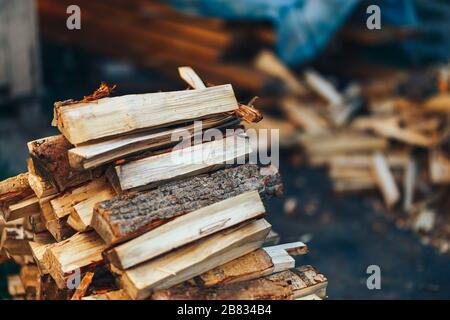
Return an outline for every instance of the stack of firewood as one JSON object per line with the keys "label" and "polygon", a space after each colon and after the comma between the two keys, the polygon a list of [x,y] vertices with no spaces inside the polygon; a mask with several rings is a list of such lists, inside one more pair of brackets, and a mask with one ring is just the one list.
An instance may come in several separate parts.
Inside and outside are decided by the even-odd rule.
{"label": "stack of firewood", "polygon": [[296,76],[270,52],[261,52],[254,64],[261,70],[279,78],[291,91],[280,103],[282,117],[265,116],[265,122],[251,125],[257,128],[279,128],[282,146],[301,148],[304,162],[311,167],[326,167],[334,190],[338,193],[361,193],[369,195],[379,191],[385,204],[383,211],[396,220],[399,226],[413,229],[419,233],[425,243],[430,243],[444,253],[450,253],[450,214],[447,205],[450,181],[450,155],[448,151],[450,131],[450,66],[441,66],[414,73],[397,73],[390,77],[376,78],[366,82],[350,83],[342,91],[329,79],[312,70],[306,70],[301,78]]}
{"label": "stack of firewood", "polygon": [[[1,226],[2,230],[1,249],[4,254],[22,266],[20,275],[9,277],[10,293],[14,298],[43,299],[273,299],[325,298],[327,279],[311,266],[296,267],[293,256],[307,253],[307,247],[300,242],[269,246],[271,226],[264,218],[265,210],[262,200],[282,193],[282,183],[277,168],[272,165],[262,166],[248,161],[252,148],[241,121],[254,122],[262,120],[259,112],[250,105],[238,104],[231,85],[207,87],[190,67],[179,68],[181,76],[194,90],[109,97],[113,89],[104,84],[91,95],[79,101],[55,102],[53,123],[62,134],[29,142],[28,172],[0,182]],[[214,135],[207,138],[208,129],[214,129]]]}

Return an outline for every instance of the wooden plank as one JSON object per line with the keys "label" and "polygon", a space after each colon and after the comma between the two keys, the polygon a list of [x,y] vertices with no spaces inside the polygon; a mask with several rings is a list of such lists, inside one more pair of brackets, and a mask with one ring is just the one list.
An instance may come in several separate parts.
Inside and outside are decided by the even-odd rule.
{"label": "wooden plank", "polygon": [[76,234],[68,239],[53,245],[47,249],[44,255],[44,262],[48,267],[48,271],[57,284],[58,288],[62,289],[67,287],[67,281],[70,275],[79,270],[80,274],[84,274],[89,268],[93,268],[97,265],[102,263],[103,260],[102,253],[107,247],[98,235],[94,232]]}
{"label": "wooden plank", "polygon": [[[148,132],[142,132],[110,139],[103,141],[90,143],[86,143],[78,147],[68,150],[69,161],[72,168],[80,170],[83,169],[91,169],[126,157],[146,150],[156,150],[175,145],[178,141],[172,141],[172,136],[177,136],[181,134],[190,134],[193,138],[194,134],[194,124],[171,128],[165,128]],[[202,120],[202,129],[206,129],[223,125],[233,125],[234,122],[237,122],[233,116],[219,115]]]}
{"label": "wooden plank", "polygon": [[92,226],[107,244],[118,243],[141,234],[171,220],[180,215],[238,195],[247,191],[258,190],[262,199],[281,194],[283,189],[281,178],[276,168],[272,166],[260,168],[256,165],[247,164],[239,166],[228,168],[204,175],[186,178],[182,180],[168,183],[153,190],[120,196],[108,201],[98,204],[94,210]]}
{"label": "wooden plank", "polygon": [[199,118],[215,114],[237,110],[238,105],[231,85],[222,85],[199,90],[190,90],[170,92],[152,93],[140,95],[132,95],[110,98],[104,98],[91,103],[82,103],[64,106],[55,106],[55,120],[60,130],[71,143],[78,144],[92,140],[132,132],[137,130],[165,125]]}
{"label": "wooden plank", "polygon": [[243,164],[246,156],[252,152],[250,144],[246,136],[234,135],[225,138],[174,150],[174,151],[130,162],[120,166],[115,167],[116,173],[122,190],[127,190],[140,187],[147,185],[153,185],[167,181],[210,171],[225,164],[234,164],[239,163]]}
{"label": "wooden plank", "polygon": [[29,197],[33,195],[33,191],[30,187],[28,180],[28,173],[23,173],[16,176],[7,179],[0,182],[0,215],[4,215],[6,209],[9,204],[14,203]]}
{"label": "wooden plank", "polygon": [[261,246],[270,229],[270,224],[262,218],[251,223],[232,229],[227,232],[218,233],[172,252],[161,257],[142,264],[123,272],[121,276],[121,284],[123,289],[125,289],[132,299],[144,299],[150,296],[153,290],[168,288],[194,277],[220,265],[230,261],[253,251]]}
{"label": "wooden plank", "polygon": [[265,209],[257,191],[251,191],[216,203],[202,208],[177,218],[134,239],[109,250],[106,254],[110,262],[120,269],[127,269],[145,261],[149,260],[187,244],[191,243],[215,233],[242,223],[248,220],[259,218],[264,215]]}

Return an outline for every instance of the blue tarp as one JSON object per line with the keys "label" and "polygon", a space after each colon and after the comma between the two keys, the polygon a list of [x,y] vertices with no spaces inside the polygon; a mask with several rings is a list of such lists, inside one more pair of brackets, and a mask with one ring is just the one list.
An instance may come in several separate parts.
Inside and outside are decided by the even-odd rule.
{"label": "blue tarp", "polygon": [[[278,54],[287,64],[294,65],[305,62],[313,58],[320,50],[324,48],[333,35],[346,20],[358,4],[364,5],[365,1],[355,0],[169,0],[177,9],[190,14],[223,18],[227,20],[237,20],[270,21],[275,27],[277,34],[277,42],[276,47]],[[414,9],[410,0],[380,0],[371,2],[370,4],[380,4],[382,20],[394,24],[414,24],[416,19]],[[365,18],[361,17],[361,27],[365,27]]]}

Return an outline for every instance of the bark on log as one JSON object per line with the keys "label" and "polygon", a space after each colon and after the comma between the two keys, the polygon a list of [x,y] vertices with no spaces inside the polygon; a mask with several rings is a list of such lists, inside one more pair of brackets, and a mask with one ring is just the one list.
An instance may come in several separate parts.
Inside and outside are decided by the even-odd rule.
{"label": "bark on log", "polygon": [[258,190],[263,199],[271,196],[280,194],[282,190],[281,178],[276,168],[272,167],[265,167],[261,168],[256,165],[247,164],[241,166],[220,170],[210,174],[188,178],[176,182],[172,182],[149,191],[120,196],[96,205],[92,221],[92,226],[108,244],[117,243],[139,235],[160,225],[167,222],[176,217],[189,212],[238,195],[248,191]]}

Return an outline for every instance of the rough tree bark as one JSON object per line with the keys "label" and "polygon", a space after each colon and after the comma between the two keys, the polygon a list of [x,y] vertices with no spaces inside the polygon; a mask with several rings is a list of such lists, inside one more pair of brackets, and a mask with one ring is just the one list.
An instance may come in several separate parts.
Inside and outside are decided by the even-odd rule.
{"label": "rough tree bark", "polygon": [[183,180],[169,183],[150,191],[131,194],[126,194],[98,204],[94,210],[92,226],[108,244],[117,243],[139,235],[160,225],[167,222],[176,217],[223,200],[230,198],[251,190],[258,190],[263,199],[281,193],[283,188],[280,175],[275,167],[259,167],[255,165],[248,164],[241,166],[223,169],[210,174],[188,178]]}

